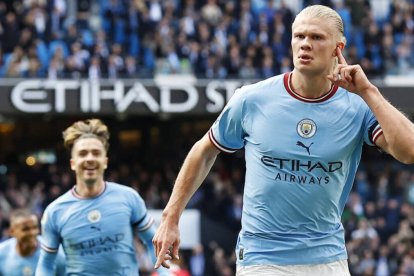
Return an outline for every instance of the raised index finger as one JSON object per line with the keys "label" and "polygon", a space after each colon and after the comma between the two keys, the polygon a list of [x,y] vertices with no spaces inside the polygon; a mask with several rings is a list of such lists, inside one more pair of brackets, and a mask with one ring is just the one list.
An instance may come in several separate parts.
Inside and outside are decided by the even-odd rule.
{"label": "raised index finger", "polygon": [[336,49],[338,59],[338,63],[341,64],[347,65],[347,63],[343,55],[342,56],[342,52],[339,46],[337,46]]}

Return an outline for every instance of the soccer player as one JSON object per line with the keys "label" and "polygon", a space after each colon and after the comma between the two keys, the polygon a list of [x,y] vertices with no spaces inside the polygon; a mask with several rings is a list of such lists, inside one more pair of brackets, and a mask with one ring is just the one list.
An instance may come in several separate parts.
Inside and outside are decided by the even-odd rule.
{"label": "soccer player", "polygon": [[172,245],[171,255],[177,259],[180,241],[178,223],[181,214],[192,195],[201,184],[211,168],[219,152],[232,153],[244,147],[245,152],[246,170],[243,202],[242,226],[236,246],[237,266],[237,275],[349,275],[341,215],[352,185],[360,159],[363,143],[380,148],[402,162],[408,164],[414,162],[414,128],[412,123],[383,97],[380,92],[368,79],[359,65],[348,65],[341,52],[345,46],[344,27],[340,17],[333,9],[320,5],[304,8],[293,21],[291,42],[294,68],[292,72],[272,77],[263,81],[243,87],[236,92],[206,135],[193,146],[180,170],[170,199],[163,212],[162,221],[153,240],[158,258],[156,266],[170,266],[165,261],[165,254]]}
{"label": "soccer player", "polygon": [[[11,212],[10,217],[10,226],[9,233],[13,237],[1,243],[0,244],[0,276],[30,276],[34,275],[41,251],[40,246],[39,225],[37,217],[28,210],[26,209],[18,209]],[[65,275],[65,261],[63,253],[60,249],[57,259],[55,273],[52,272],[50,275],[56,275],[61,276]]]}
{"label": "soccer player", "polygon": [[[155,232],[153,220],[148,214],[144,201],[136,191],[129,187],[105,181],[104,172],[108,164],[108,159],[107,155],[109,134],[107,126],[97,119],[90,119],[76,122],[63,132],[64,144],[71,154],[70,166],[76,175],[76,183],[73,188],[58,198],[47,207],[42,218],[42,250],[36,274],[40,276],[50,275],[56,256],[57,249],[62,243],[66,258],[67,265],[66,273],[70,275],[129,275],[138,275],[138,266],[134,244],[134,234],[138,236],[145,244],[148,252],[155,264],[155,253],[151,241]],[[170,275],[167,269],[160,271],[160,275]]]}

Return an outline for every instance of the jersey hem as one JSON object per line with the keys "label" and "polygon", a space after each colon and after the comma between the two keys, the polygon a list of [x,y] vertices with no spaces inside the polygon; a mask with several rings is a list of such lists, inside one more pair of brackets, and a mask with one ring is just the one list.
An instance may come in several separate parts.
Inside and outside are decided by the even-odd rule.
{"label": "jersey hem", "polygon": [[335,258],[331,258],[327,259],[328,258],[316,259],[315,261],[309,262],[293,262],[295,261],[289,262],[248,262],[242,261],[241,263],[238,259],[235,265],[240,266],[246,266],[267,265],[276,265],[281,266],[302,265],[312,265],[327,264],[343,260],[348,260],[348,257],[339,257]]}

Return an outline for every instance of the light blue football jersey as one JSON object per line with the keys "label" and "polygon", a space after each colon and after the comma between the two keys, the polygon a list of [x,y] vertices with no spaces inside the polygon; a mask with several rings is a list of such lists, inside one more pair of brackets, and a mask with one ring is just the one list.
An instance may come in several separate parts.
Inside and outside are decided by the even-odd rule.
{"label": "light blue football jersey", "polygon": [[54,252],[62,243],[66,258],[67,266],[66,270],[68,275],[108,275],[138,276],[138,266],[134,244],[134,230],[136,226],[141,232],[151,226],[153,221],[148,214],[144,201],[135,190],[129,187],[106,181],[104,191],[98,196],[94,198],[82,198],[75,192],[74,188],[63,195],[49,205],[46,209],[42,219],[42,235],[44,239],[42,245],[43,249],[49,252]]}
{"label": "light blue football jersey", "polygon": [[353,183],[355,174],[360,161],[363,142],[374,146],[375,140],[383,133],[372,112],[363,100],[357,95],[335,86],[321,98],[307,99],[294,92],[290,87],[291,73],[287,73],[238,89],[211,128],[208,134],[212,143],[223,152],[232,153],[241,148],[245,149],[246,170],[242,224],[236,248],[239,265],[274,264],[281,265],[326,263],[347,258],[341,215]]}
{"label": "light blue football jersey", "polygon": [[[40,249],[40,245],[41,239],[39,235],[38,239],[39,245],[35,252],[30,256],[24,257],[19,254],[16,250],[16,245],[17,241],[15,238],[11,238],[0,243],[0,276],[34,276],[37,264],[39,259],[41,247]],[[56,260],[56,275],[61,276],[65,276],[65,259],[62,250],[60,250]]]}

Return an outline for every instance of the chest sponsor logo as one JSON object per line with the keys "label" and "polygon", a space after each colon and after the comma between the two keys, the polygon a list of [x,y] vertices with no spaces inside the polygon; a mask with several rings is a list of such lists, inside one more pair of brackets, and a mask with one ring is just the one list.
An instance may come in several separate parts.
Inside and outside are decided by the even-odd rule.
{"label": "chest sponsor logo", "polygon": [[75,254],[80,256],[97,255],[104,253],[119,252],[123,248],[122,244],[125,239],[125,234],[121,233],[115,233],[117,234],[106,235],[86,240],[76,243],[69,243],[69,250],[72,250],[74,255]]}
{"label": "chest sponsor logo", "polygon": [[309,119],[302,119],[297,125],[297,133],[303,138],[310,138],[314,136],[317,130],[317,126],[315,122],[313,120]]}
{"label": "chest sponsor logo", "polygon": [[274,180],[279,181],[302,184],[329,184],[332,174],[342,169],[343,165],[342,161],[334,161],[328,162],[313,160],[305,160],[281,158],[266,156],[262,156],[261,160],[263,164],[269,167],[273,167],[277,169]]}
{"label": "chest sponsor logo", "polygon": [[88,220],[92,223],[95,223],[100,221],[101,219],[101,214],[99,210],[93,210],[89,212],[87,216]]}

